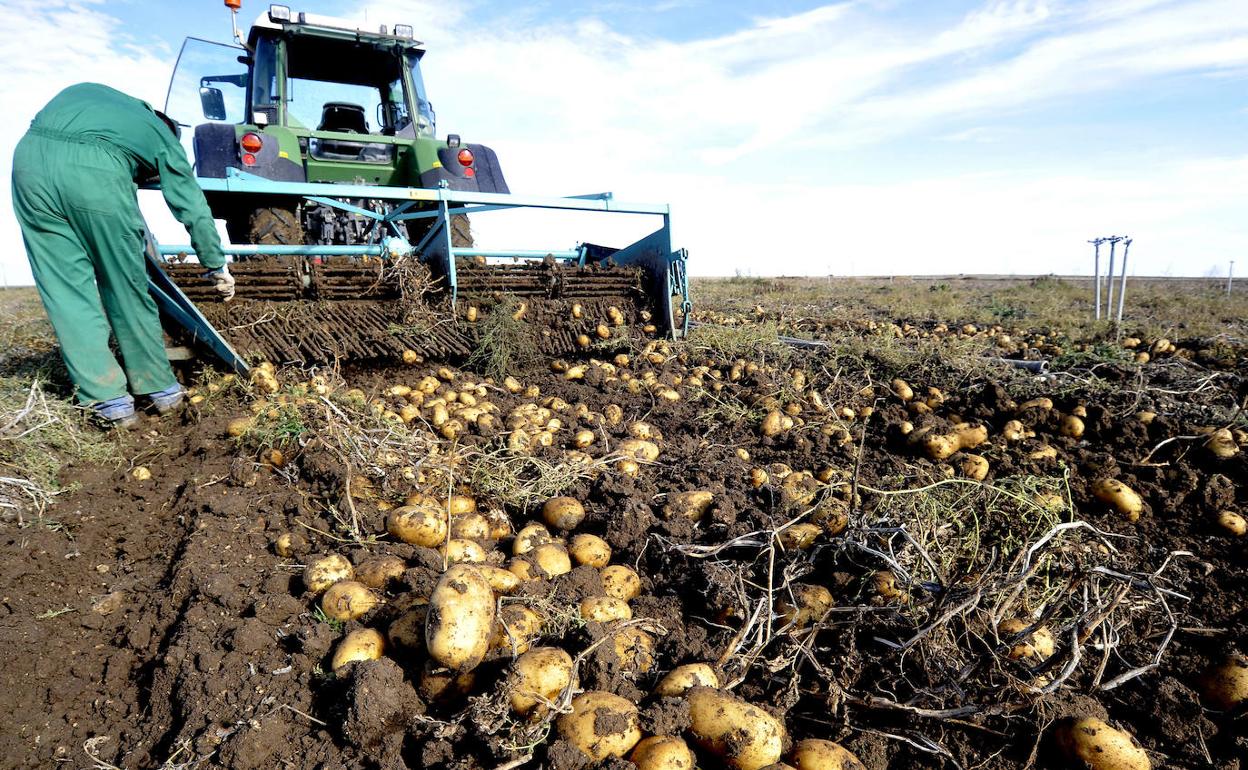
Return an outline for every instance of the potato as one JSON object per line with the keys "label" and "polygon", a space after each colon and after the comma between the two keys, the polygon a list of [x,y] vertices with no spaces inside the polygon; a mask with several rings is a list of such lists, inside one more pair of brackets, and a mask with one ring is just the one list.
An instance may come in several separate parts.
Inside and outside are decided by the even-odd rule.
{"label": "potato", "polygon": [[773,409],[764,416],[760,424],[760,433],[765,437],[775,437],[784,431],[783,425],[784,415],[780,410]]}
{"label": "potato", "polygon": [[1225,460],[1233,457],[1239,453],[1240,449],[1234,438],[1234,436],[1230,430],[1223,428],[1212,432],[1205,443],[1205,447],[1216,458]]}
{"label": "potato", "polygon": [[821,502],[811,515],[811,521],[821,527],[830,536],[840,535],[849,525],[849,514],[847,502],[832,497]]}
{"label": "potato", "polygon": [[1232,511],[1222,511],[1217,514],[1217,523],[1223,530],[1227,534],[1234,537],[1242,537],[1248,534],[1248,523],[1243,516]]}
{"label": "potato", "polygon": [[274,544],[274,550],[276,554],[284,558],[289,558],[300,555],[306,551],[308,547],[308,541],[303,535],[297,532],[284,532],[275,539]]}
{"label": "potato", "polygon": [[1228,657],[1223,662],[1212,667],[1200,678],[1200,691],[1206,702],[1214,708],[1225,711],[1233,710],[1248,700],[1248,656],[1237,654]]}
{"label": "potato", "polygon": [[1093,717],[1085,717],[1065,723],[1058,728],[1056,735],[1057,744],[1070,761],[1080,763],[1089,770],[1151,770],[1151,762],[1144,751],[1130,734],[1112,727],[1103,721]]}
{"label": "potato", "polygon": [[610,596],[595,596],[584,599],[581,603],[579,609],[581,617],[587,621],[604,623],[619,620],[627,620],[633,617],[632,611],[626,601]]}
{"label": "potato", "polygon": [[811,547],[823,530],[818,524],[803,522],[791,526],[779,532],[777,537],[782,546],[787,550],[805,550]]}
{"label": "potato", "polygon": [[426,643],[430,656],[441,665],[461,672],[471,670],[479,664],[487,652],[495,621],[495,598],[488,581],[476,567],[468,564],[457,564],[451,566],[440,578],[430,597],[426,631]]}
{"label": "potato", "polygon": [[477,676],[474,671],[461,672],[439,667],[432,661],[426,661],[419,677],[417,692],[425,702],[444,703],[460,701],[473,690]]}
{"label": "potato", "polygon": [[553,539],[548,530],[540,523],[530,523],[522,528],[516,535],[512,545],[512,553],[516,556],[527,554],[538,546],[546,543],[550,543]]}
{"label": "potato", "polygon": [[659,457],[659,447],[651,441],[641,439],[631,438],[621,441],[617,451],[627,459],[643,462],[654,462]]}
{"label": "potato", "polygon": [[873,584],[877,593],[886,600],[906,601],[909,597],[902,587],[896,575],[890,570],[881,570],[874,573]]}
{"label": "potato", "polygon": [[502,568],[485,564],[478,564],[478,568],[493,590],[497,593],[505,594],[510,593],[518,587],[521,581],[514,573]]}
{"label": "potato", "polygon": [[632,749],[641,739],[638,709],[633,703],[617,695],[603,691],[588,691],[574,698],[571,705],[571,712],[561,715],[557,721],[558,732],[562,738],[579,750],[593,762],[601,762],[609,757],[622,757]]}
{"label": "potato", "polygon": [[325,592],[321,600],[321,606],[324,614],[333,619],[343,621],[353,620],[363,616],[380,604],[382,600],[365,585],[353,580],[344,580],[333,584]]}
{"label": "potato", "polygon": [[569,497],[555,497],[546,501],[542,508],[542,517],[548,526],[556,529],[569,530],[573,529],[581,523],[585,516],[584,506],[576,499]]}
{"label": "potato", "polygon": [[1074,415],[1067,415],[1062,418],[1060,429],[1060,433],[1065,436],[1075,439],[1079,439],[1084,435],[1085,427],[1083,420],[1079,417]]}
{"label": "potato", "polygon": [[914,398],[914,392],[910,385],[901,379],[894,379],[890,385],[892,392],[896,395],[903,401],[908,402]]}
{"label": "potato", "polygon": [[406,563],[400,558],[389,555],[383,555],[368,558],[361,562],[355,569],[355,579],[359,582],[372,589],[384,589],[391,581],[400,579],[406,570]]}
{"label": "potato", "polygon": [[456,538],[480,541],[494,539],[491,524],[487,517],[475,512],[452,517],[450,533],[452,538]]}
{"label": "potato", "polygon": [[499,612],[489,645],[490,649],[505,650],[514,656],[525,653],[541,635],[544,620],[541,615],[533,608],[520,604],[506,604]]}
{"label": "potato", "polygon": [[427,606],[418,606],[406,612],[390,623],[387,629],[387,636],[391,646],[417,651],[423,651],[425,646],[424,637],[427,614]]}
{"label": "potato", "polygon": [[736,770],[756,770],[779,761],[783,748],[785,732],[782,722],[764,710],[731,695],[708,687],[693,687],[685,693],[690,709],[691,724],[690,732],[702,747],[721,758]]}
{"label": "potato", "polygon": [[853,754],[838,744],[830,741],[818,739],[806,739],[796,743],[790,752],[789,759],[796,770],[866,770],[866,766]]}
{"label": "potato", "polygon": [[715,671],[708,663],[693,663],[679,666],[671,671],[660,680],[655,689],[655,694],[664,697],[679,697],[692,687],[703,686],[717,689],[720,685],[720,681]]}
{"label": "potato", "polygon": [[[1052,656],[1055,650],[1055,640],[1051,631],[1046,626],[1039,626],[1026,636],[1014,643],[1007,654],[1011,659],[1034,658],[1043,660]],[[1008,641],[1031,625],[1026,620],[1015,618],[1010,618],[1002,621],[997,627],[998,635],[1002,641]]]}
{"label": "potato", "polygon": [[545,708],[547,704],[557,702],[565,689],[571,685],[573,676],[573,662],[571,656],[562,649],[554,647],[532,648],[515,659],[505,687],[508,694],[512,710],[521,715],[527,715],[539,707]]}
{"label": "potato", "polygon": [[959,465],[959,469],[964,477],[972,480],[981,481],[985,479],[990,469],[989,461],[980,455],[968,454],[961,458]]}
{"label": "potato", "polygon": [[234,438],[238,438],[250,431],[253,425],[254,418],[248,417],[240,417],[231,419],[227,424],[226,432],[229,437]]}
{"label": "potato", "polygon": [[666,503],[663,508],[664,517],[669,520],[676,518],[685,518],[693,521],[697,521],[703,518],[715,498],[713,493],[706,490],[693,490],[669,494]]}
{"label": "potato", "polygon": [[1100,479],[1093,484],[1092,491],[1096,498],[1112,506],[1130,522],[1138,521],[1143,509],[1143,502],[1141,497],[1133,490],[1121,481],[1114,479]]}
{"label": "potato", "polygon": [[1003,427],[1001,433],[1002,438],[1011,443],[1023,440],[1034,436],[1034,433],[1026,428],[1020,420],[1009,420]]}
{"label": "potato", "polygon": [[601,538],[590,534],[578,534],[573,537],[568,546],[568,550],[571,557],[578,565],[585,565],[600,569],[609,565],[612,552],[608,543]]}
{"label": "potato", "polygon": [[695,759],[690,749],[682,738],[671,736],[651,736],[640,741],[629,755],[629,759],[640,770],[694,770],[696,764]]}
{"label": "potato", "polygon": [[833,596],[827,588],[817,585],[799,584],[792,587],[792,596],[780,600],[777,604],[777,610],[785,626],[791,625],[799,628],[803,628],[823,618],[834,605]]}
{"label": "potato", "polygon": [[1053,409],[1054,405],[1052,399],[1045,397],[1039,397],[1024,402],[1017,407],[1017,412],[1023,412],[1031,409],[1035,409],[1043,411],[1049,411]]}
{"label": "potato", "polygon": [[605,594],[628,602],[641,594],[641,581],[639,575],[632,569],[623,565],[611,565],[601,570],[601,577]]}
{"label": "potato", "polygon": [[655,641],[652,635],[636,627],[629,627],[616,632],[613,638],[613,645],[614,651],[621,665],[626,669],[644,673],[651,669],[655,661],[654,654]]}
{"label": "potato", "polygon": [[537,546],[528,556],[546,575],[553,578],[570,572],[572,568],[570,556],[566,548],[561,544],[552,542]]}
{"label": "potato", "polygon": [[427,503],[419,505],[405,505],[394,509],[387,515],[387,529],[390,534],[404,542],[430,548],[436,548],[446,541],[448,534],[447,512]]}
{"label": "potato", "polygon": [[503,510],[492,510],[484,514],[486,519],[489,524],[489,539],[494,540],[501,540],[505,539],[513,533],[511,518]]}
{"label": "potato", "polygon": [[314,593],[321,593],[337,582],[353,578],[354,568],[346,558],[338,554],[330,554],[310,561],[306,566],[303,575],[303,582],[308,589]]}
{"label": "potato", "polygon": [[356,630],[350,633],[340,642],[333,655],[331,665],[335,672],[352,662],[380,659],[384,649],[384,640],[381,634],[373,629],[366,628]]}
{"label": "potato", "polygon": [[459,538],[453,538],[446,543],[447,562],[451,564],[466,563],[481,564],[487,561],[487,553],[477,541]]}

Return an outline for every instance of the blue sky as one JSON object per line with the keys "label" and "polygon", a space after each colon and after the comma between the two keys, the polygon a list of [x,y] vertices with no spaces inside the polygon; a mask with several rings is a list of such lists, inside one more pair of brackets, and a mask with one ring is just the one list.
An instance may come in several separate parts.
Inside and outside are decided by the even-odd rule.
{"label": "blue sky", "polygon": [[[612,189],[622,199],[672,203],[676,240],[690,250],[694,274],[1088,272],[1088,237],[1127,232],[1135,238],[1133,274],[1203,274],[1223,270],[1231,258],[1248,270],[1248,9],[1246,0],[863,0],[837,3],[686,0],[543,2],[362,0],[292,3],[295,9],[387,23],[410,22],[430,47],[424,70],[441,128],[496,147],[513,190],[559,196]],[[0,129],[0,173],[26,121],[57,88],[79,80],[98,79],[159,103],[182,37],[229,38],[228,15],[218,0],[138,1],[0,0],[0,58],[18,65],[0,89],[0,100],[18,115],[11,128]],[[476,226],[487,245],[555,246],[625,235],[610,223],[501,219]],[[20,281],[25,264],[4,191],[0,193],[0,267]],[[164,240],[185,240],[174,224],[147,200],[144,207]],[[269,5],[244,1],[243,26]]]}

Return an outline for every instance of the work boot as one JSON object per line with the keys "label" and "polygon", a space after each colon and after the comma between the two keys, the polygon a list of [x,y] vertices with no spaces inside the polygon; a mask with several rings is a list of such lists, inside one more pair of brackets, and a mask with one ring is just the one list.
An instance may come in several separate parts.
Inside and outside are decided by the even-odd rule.
{"label": "work boot", "polygon": [[92,410],[106,423],[111,427],[123,429],[133,427],[140,419],[135,410],[133,397],[126,393],[126,395],[91,405]]}
{"label": "work boot", "polygon": [[172,386],[164,390],[147,395],[158,414],[163,415],[169,414],[182,404],[184,397],[184,391],[181,385],[175,382]]}

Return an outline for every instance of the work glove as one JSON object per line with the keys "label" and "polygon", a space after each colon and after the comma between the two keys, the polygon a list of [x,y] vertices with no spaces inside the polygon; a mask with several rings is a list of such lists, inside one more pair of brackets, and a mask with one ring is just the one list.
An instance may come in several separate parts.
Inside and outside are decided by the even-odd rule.
{"label": "work glove", "polygon": [[223,301],[228,302],[234,297],[235,291],[235,279],[230,273],[227,266],[224,266],[218,270],[209,272],[204,276],[213,281],[215,290],[221,297]]}

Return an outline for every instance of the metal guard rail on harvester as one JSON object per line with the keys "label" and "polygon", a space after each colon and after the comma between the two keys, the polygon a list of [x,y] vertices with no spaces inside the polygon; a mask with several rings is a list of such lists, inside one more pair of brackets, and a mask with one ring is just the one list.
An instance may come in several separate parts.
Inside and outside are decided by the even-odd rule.
{"label": "metal guard rail on harvester", "polygon": [[[607,257],[618,266],[640,265],[650,280],[647,289],[673,335],[682,336],[687,332],[690,303],[686,267],[687,251],[671,249],[670,206],[617,203],[610,192],[562,198],[456,191],[443,186],[437,189],[275,181],[230,168],[224,178],[196,178],[204,191],[298,197],[375,220],[372,243],[357,245],[263,245],[225,244],[223,251],[235,255],[373,256],[389,260],[414,254],[446,279],[453,307],[458,296],[456,257],[482,257],[488,260],[552,258],[585,266],[589,251],[583,246],[567,250],[493,250],[453,247],[451,237],[451,217],[520,208],[653,215],[662,217],[661,228]],[[194,306],[160,270],[155,254],[162,258],[195,253],[190,245],[159,245],[152,241],[149,250],[149,288],[164,312],[236,371],[246,371],[246,364]],[[404,235],[403,222],[425,218],[437,219],[421,241],[413,246]],[[357,206],[341,199],[368,199],[397,203],[384,213]],[[414,205],[436,203],[435,209],[412,211]],[[679,311],[682,321],[677,328],[675,311]],[[680,308],[673,307],[673,297],[679,297]]]}

